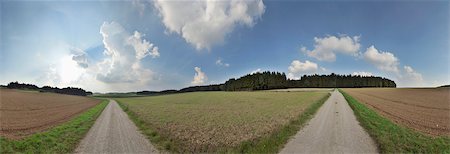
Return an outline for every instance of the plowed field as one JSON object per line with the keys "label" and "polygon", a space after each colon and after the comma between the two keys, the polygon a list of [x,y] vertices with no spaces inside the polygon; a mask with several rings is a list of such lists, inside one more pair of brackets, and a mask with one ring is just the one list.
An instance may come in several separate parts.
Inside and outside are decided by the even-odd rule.
{"label": "plowed field", "polygon": [[414,129],[423,133],[435,136],[450,136],[450,88],[427,89],[423,88],[424,89],[376,88],[356,88],[354,89],[342,89],[360,102],[365,104],[374,109],[381,115],[390,119],[397,123]]}
{"label": "plowed field", "polygon": [[34,133],[43,131],[51,127],[62,123],[69,120],[80,113],[100,103],[100,100],[85,97],[66,95],[49,93],[29,92],[16,90],[0,89],[0,135],[8,138],[17,139],[27,136]]}

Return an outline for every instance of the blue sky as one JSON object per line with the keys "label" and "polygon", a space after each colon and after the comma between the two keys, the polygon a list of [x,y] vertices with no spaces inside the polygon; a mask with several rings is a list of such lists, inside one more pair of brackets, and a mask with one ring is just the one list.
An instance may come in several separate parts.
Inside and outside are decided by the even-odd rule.
{"label": "blue sky", "polygon": [[436,86],[450,83],[450,29],[450,3],[445,1],[425,2],[348,2],[268,1],[251,0],[245,1],[191,1],[187,2],[161,1],[94,1],[74,2],[38,1],[1,1],[0,85],[15,81],[63,87],[70,86],[80,87],[97,92],[179,89],[188,86],[221,83],[232,77],[238,77],[256,71],[283,71],[291,78],[296,79],[305,74],[327,74],[331,73],[371,75],[387,77],[394,80],[401,87]]}

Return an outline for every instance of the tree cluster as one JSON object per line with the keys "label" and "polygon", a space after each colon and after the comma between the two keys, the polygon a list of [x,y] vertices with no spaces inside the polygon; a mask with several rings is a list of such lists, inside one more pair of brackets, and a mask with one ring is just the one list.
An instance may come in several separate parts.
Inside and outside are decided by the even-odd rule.
{"label": "tree cluster", "polygon": [[165,90],[161,91],[144,91],[136,92],[137,95],[154,95],[169,94],[178,93],[178,90]]}
{"label": "tree cluster", "polygon": [[34,90],[39,90],[39,87],[35,85],[31,84],[22,83],[18,83],[17,81],[15,82],[10,82],[6,87],[10,89],[19,89]]}
{"label": "tree cluster", "polygon": [[223,84],[215,84],[213,85],[199,86],[195,86],[184,88],[179,90],[179,92],[186,92],[203,91],[221,91],[223,88]]}
{"label": "tree cluster", "polygon": [[306,75],[302,76],[300,80],[289,80],[286,88],[351,88],[374,87],[396,87],[396,83],[394,81],[380,77],[368,76],[338,75],[333,73],[329,75]]}
{"label": "tree cluster", "polygon": [[263,72],[261,73],[249,74],[245,76],[238,79],[231,79],[225,82],[223,90],[228,91],[257,90],[279,89],[286,88],[351,88],[374,87],[397,87],[394,81],[381,77],[367,76],[339,75],[332,73],[329,75],[306,75],[302,76],[300,80],[293,80],[287,79],[285,73],[271,72]]}
{"label": "tree cluster", "polygon": [[287,79],[285,73],[273,72],[266,71],[264,72],[259,72],[251,74],[248,74],[244,76],[237,79],[232,78],[225,82],[222,89],[224,91],[243,91],[260,90],[275,89],[286,88],[287,82],[288,84]]}
{"label": "tree cluster", "polygon": [[194,86],[185,88],[178,90],[171,90],[156,92],[158,91],[145,91],[137,92],[138,95],[152,95],[187,92],[204,91],[242,91],[265,90],[273,89],[296,88],[351,88],[374,87],[397,87],[394,81],[381,77],[367,76],[339,75],[332,73],[329,75],[304,75],[298,80],[294,80],[288,79],[284,73],[265,71],[246,75],[237,79],[232,78],[222,84],[218,84],[201,86]]}
{"label": "tree cluster", "polygon": [[64,94],[73,95],[83,96],[92,95],[92,92],[86,91],[84,89],[72,87],[61,88],[48,86],[44,86],[41,88],[38,87],[38,86],[31,84],[19,83],[16,81],[17,82],[12,82],[7,85],[6,87],[10,89],[18,89],[33,90],[37,90],[41,92],[48,92]]}

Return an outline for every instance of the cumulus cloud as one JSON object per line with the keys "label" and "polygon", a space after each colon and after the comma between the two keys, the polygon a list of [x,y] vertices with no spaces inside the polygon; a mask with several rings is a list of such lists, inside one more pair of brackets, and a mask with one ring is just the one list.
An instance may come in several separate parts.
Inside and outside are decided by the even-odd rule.
{"label": "cumulus cloud", "polygon": [[141,59],[147,56],[147,55],[151,55],[154,58],[159,57],[160,55],[158,48],[159,47],[153,46],[155,45],[151,43],[144,39],[142,39],[142,34],[136,31],[135,30],[134,35],[133,35],[128,38],[127,43],[132,46],[135,50],[137,59]]}
{"label": "cumulus cloud", "polygon": [[103,37],[103,43],[106,49],[103,54],[110,56],[97,64],[98,73],[95,77],[100,81],[108,83],[146,83],[152,79],[153,72],[150,70],[142,67],[140,63],[141,59],[149,55],[153,57],[158,57],[159,53],[157,47],[142,38],[142,35],[137,31],[132,34],[128,33],[121,25],[115,22],[107,23],[109,22],[104,22],[100,29],[100,32]]}
{"label": "cumulus cloud", "polygon": [[200,67],[196,67],[194,68],[195,72],[196,72],[192,82],[191,83],[191,84],[196,85],[200,85],[204,84],[207,80],[207,77],[205,73],[201,71],[201,68]]}
{"label": "cumulus cloud", "polygon": [[313,57],[321,61],[325,61],[332,62],[336,60],[336,53],[341,53],[354,56],[357,56],[359,52],[360,47],[359,38],[361,37],[357,36],[352,37],[346,36],[338,36],[340,37],[332,36],[326,36],[328,37],[321,38],[315,37],[314,39],[315,43],[314,48],[313,50],[309,50],[305,47],[303,47],[299,50],[306,53],[308,56]]}
{"label": "cumulus cloud", "polygon": [[299,79],[300,72],[301,73],[310,73],[317,72],[318,68],[319,68],[317,64],[313,62],[311,62],[307,60],[304,62],[302,62],[298,60],[294,60],[288,68],[289,73],[288,73],[287,77],[291,79]]}
{"label": "cumulus cloud", "polygon": [[406,75],[407,77],[416,81],[423,81],[422,75],[414,70],[412,67],[408,66],[404,66],[404,71],[405,69]]}
{"label": "cumulus cloud", "polygon": [[83,68],[87,68],[88,66],[87,54],[82,50],[81,49],[73,48],[71,49],[72,59],[72,60],[76,62],[78,65],[79,66]]}
{"label": "cumulus cloud", "polygon": [[399,65],[399,61],[397,57],[393,56],[395,55],[389,52],[380,51],[377,49],[373,46],[373,45],[368,48],[367,48],[365,53],[364,54],[364,59],[376,66],[379,70],[397,73],[399,72],[398,65]]}
{"label": "cumulus cloud", "polygon": [[224,63],[220,57],[215,63],[216,63],[216,65],[227,67],[231,66],[230,65],[229,63]]}
{"label": "cumulus cloud", "polygon": [[154,6],[159,13],[163,23],[169,32],[176,33],[180,35],[189,43],[195,46],[197,50],[204,49],[210,49],[212,45],[223,44],[226,36],[233,31],[236,25],[243,25],[248,27],[252,27],[265,11],[265,7],[262,0],[237,0],[225,1],[207,0],[185,1],[178,1],[154,0]]}
{"label": "cumulus cloud", "polygon": [[423,79],[422,74],[421,74],[416,71],[410,66],[404,66],[403,68],[403,72],[401,77],[399,78],[401,79],[400,84],[402,86],[422,86],[424,84],[424,80]]}
{"label": "cumulus cloud", "polygon": [[370,72],[366,72],[362,71],[360,72],[353,72],[352,75],[355,76],[363,76],[364,77],[368,76],[372,76],[374,75]]}
{"label": "cumulus cloud", "polygon": [[423,86],[424,84],[424,80],[421,74],[413,69],[411,66],[405,65],[404,64],[403,69],[399,69],[399,67],[400,63],[398,59],[393,53],[385,51],[381,51],[377,49],[376,49],[373,45],[368,48],[364,54],[364,59],[375,66],[378,69],[385,72],[389,73],[393,73],[394,79],[399,87],[412,87]]}

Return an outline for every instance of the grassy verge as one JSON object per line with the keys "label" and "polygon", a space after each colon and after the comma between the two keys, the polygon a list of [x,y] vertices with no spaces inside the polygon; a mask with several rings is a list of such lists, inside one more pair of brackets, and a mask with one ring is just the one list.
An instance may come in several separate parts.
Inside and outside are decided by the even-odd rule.
{"label": "grassy verge", "polygon": [[450,137],[431,137],[415,131],[409,128],[404,127],[396,124],[391,121],[390,120],[379,115],[373,110],[367,107],[353,98],[342,90],[340,90],[351,107],[360,123],[368,132],[374,139],[378,144],[379,149],[381,153],[450,153]]}
{"label": "grassy verge", "polygon": [[76,147],[79,142],[85,135],[106,106],[108,104],[108,100],[103,100],[101,103],[90,109],[73,119],[63,124],[41,133],[38,133],[20,140],[11,140],[1,137],[0,136],[1,153],[69,153],[73,151]]}
{"label": "grassy verge", "polygon": [[[238,146],[232,149],[226,148],[217,150],[220,153],[275,153],[279,151],[288,140],[292,136],[296,134],[299,130],[308,120],[312,118],[314,114],[327,99],[330,95],[328,95],[313,103],[300,115],[295,119],[288,124],[267,135],[255,140],[243,142]],[[121,103],[120,101],[116,100],[124,111],[128,114],[130,118],[137,126],[148,138],[158,149],[173,152],[178,152],[183,150],[177,145],[181,145],[175,140],[172,140],[166,135],[158,133],[153,127],[139,118],[135,113],[128,109],[128,107],[125,103]]]}

